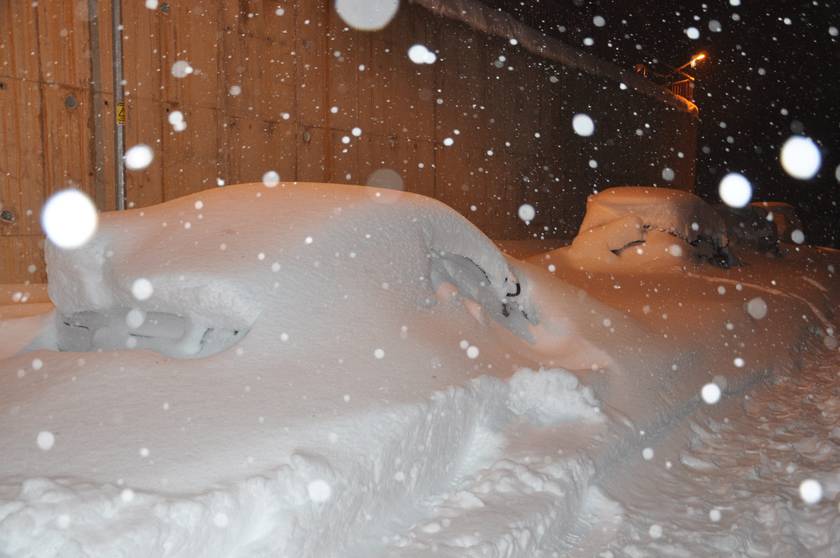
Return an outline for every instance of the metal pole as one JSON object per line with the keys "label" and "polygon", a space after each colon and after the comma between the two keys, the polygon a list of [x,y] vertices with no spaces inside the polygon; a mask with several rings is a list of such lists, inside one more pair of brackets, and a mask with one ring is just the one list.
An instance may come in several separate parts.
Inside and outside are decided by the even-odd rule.
{"label": "metal pole", "polygon": [[112,51],[113,61],[113,72],[115,115],[114,155],[115,169],[116,205],[118,210],[125,210],[125,164],[124,160],[125,140],[125,126],[126,118],[124,98],[123,75],[122,29],[121,14],[121,0],[113,0],[112,5],[113,47]]}

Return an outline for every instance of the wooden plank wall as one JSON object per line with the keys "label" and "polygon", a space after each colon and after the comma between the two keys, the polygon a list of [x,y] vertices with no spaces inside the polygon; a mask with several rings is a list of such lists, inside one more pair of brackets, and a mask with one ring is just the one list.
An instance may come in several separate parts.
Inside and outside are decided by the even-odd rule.
{"label": "wooden plank wall", "polygon": [[[406,190],[436,197],[455,208],[493,237],[571,236],[579,222],[585,198],[593,189],[619,183],[660,183],[664,165],[677,170],[676,185],[693,185],[694,118],[633,92],[548,64],[500,38],[489,37],[404,2],[397,17],[383,31],[368,33],[348,29],[326,0],[201,0],[161,2],[156,10],[146,9],[144,1],[122,1],[127,119],[125,144],[147,143],[156,155],[149,169],[127,173],[128,205],[142,207],[223,184],[258,181],[267,170],[276,170],[282,179],[364,184],[377,168],[397,171]],[[99,1],[95,14],[89,14],[87,2],[0,0],[0,204],[17,216],[14,224],[0,224],[0,283],[45,280],[39,212],[49,194],[72,185],[88,193],[102,210],[114,209],[111,1]],[[575,137],[570,122],[576,112],[592,114],[599,131],[594,140]],[[414,65],[405,54],[417,42],[436,50],[439,60],[433,65]],[[537,207],[537,219],[528,226],[516,217],[518,206],[527,202]],[[186,60],[195,71],[184,79],[171,75],[172,64]],[[188,128],[177,133],[167,119],[173,111],[182,111]]]}

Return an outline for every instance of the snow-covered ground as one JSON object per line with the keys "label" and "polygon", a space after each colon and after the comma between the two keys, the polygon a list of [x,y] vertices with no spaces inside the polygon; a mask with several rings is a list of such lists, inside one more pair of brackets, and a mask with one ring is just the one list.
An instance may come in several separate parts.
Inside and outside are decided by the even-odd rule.
{"label": "snow-covered ground", "polygon": [[723,222],[694,198],[637,191],[590,203],[589,220],[573,245],[519,260],[506,256],[466,220],[440,203],[416,195],[356,187],[289,183],[270,188],[258,183],[208,191],[147,209],[102,215],[97,234],[82,249],[48,248],[51,308],[36,288],[12,286],[0,318],[0,556],[342,556],[831,556],[837,549],[840,480],[838,362],[835,324],[838,253],[786,244],[773,256],[729,243]]}

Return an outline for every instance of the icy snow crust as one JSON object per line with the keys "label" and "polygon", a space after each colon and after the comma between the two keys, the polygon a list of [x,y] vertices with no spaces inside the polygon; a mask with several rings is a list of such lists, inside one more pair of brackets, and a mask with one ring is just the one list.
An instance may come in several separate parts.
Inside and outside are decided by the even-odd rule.
{"label": "icy snow crust", "polygon": [[[718,381],[730,406],[769,378],[786,378],[797,366],[799,351],[836,351],[832,321],[836,303],[835,255],[811,250],[790,251],[770,275],[763,255],[741,269],[723,270],[692,262],[643,277],[615,266],[608,272],[561,264],[570,257],[560,249],[523,261],[505,258],[487,238],[454,211],[428,198],[386,190],[316,184],[254,184],[204,192],[148,209],[104,215],[92,243],[76,251],[47,250],[52,314],[3,320],[0,327],[19,330],[14,346],[1,343],[0,400],[0,556],[451,556],[650,555],[644,515],[660,508],[655,481],[669,459],[676,474],[704,458],[696,452],[681,461],[680,452],[694,437],[688,425],[714,413],[698,397],[703,384]],[[639,512],[629,504],[635,478],[650,479],[653,504]],[[820,556],[832,541],[806,534],[787,539]],[[769,487],[760,495],[778,507],[802,506],[789,491],[775,495]],[[768,317],[758,321],[747,312],[747,302],[759,294],[768,304]],[[750,533],[725,539],[733,555],[749,555]],[[152,297],[137,301],[131,288],[138,277],[153,283]],[[54,434],[54,446],[38,447],[41,432]],[[140,326],[125,323],[131,310],[146,318]],[[645,447],[655,447],[655,460],[640,459]],[[714,504],[698,491],[699,505]],[[675,532],[685,524],[662,524]]]}

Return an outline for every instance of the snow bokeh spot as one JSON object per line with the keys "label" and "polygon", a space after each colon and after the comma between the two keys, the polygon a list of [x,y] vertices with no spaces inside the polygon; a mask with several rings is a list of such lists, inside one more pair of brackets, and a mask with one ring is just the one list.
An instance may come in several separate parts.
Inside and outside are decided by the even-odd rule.
{"label": "snow bokeh spot", "polygon": [[76,189],[65,189],[51,196],[44,206],[41,218],[42,228],[51,242],[60,248],[69,249],[79,248],[87,243],[97,230],[98,222],[98,213],[93,203],[86,194]]}
{"label": "snow bokeh spot", "polygon": [[53,433],[49,431],[42,431],[37,434],[36,442],[39,448],[43,451],[48,451],[52,449],[55,443],[55,437]]}
{"label": "snow bokeh spot", "polygon": [[675,174],[674,170],[668,167],[665,167],[662,171],[661,175],[663,179],[664,180],[670,182],[674,180],[675,176]]}
{"label": "snow bokeh spot", "polygon": [[468,358],[472,359],[476,359],[479,355],[479,348],[473,345],[470,345],[466,350],[466,354]]}
{"label": "snow bokeh spot", "polygon": [[419,44],[413,44],[408,50],[408,56],[411,61],[416,64],[434,64],[437,58],[436,54],[430,50],[425,45]]}
{"label": "snow bokeh spot", "polygon": [[806,504],[811,505],[817,504],[822,499],[823,493],[823,489],[821,485],[817,480],[811,479],[807,479],[802,481],[799,487],[799,493],[801,498]]}
{"label": "snow bokeh spot", "polygon": [[402,176],[395,170],[388,168],[381,168],[372,172],[367,178],[366,183],[369,186],[384,188],[395,190],[404,190],[404,182]]}
{"label": "snow bokeh spot", "polygon": [[131,288],[132,294],[136,299],[141,301],[149,299],[152,295],[154,291],[152,282],[145,278],[137,278],[133,283]]}
{"label": "snow bokeh spot", "polygon": [[654,451],[651,447],[647,447],[642,450],[642,456],[644,460],[649,461],[653,459],[654,455]]}
{"label": "snow bokeh spot", "polygon": [[147,168],[152,162],[154,158],[154,153],[150,146],[143,144],[138,144],[128,149],[125,154],[124,157],[126,168],[130,170],[141,170]]}
{"label": "snow bokeh spot", "polygon": [[692,27],[688,27],[685,31],[686,36],[690,39],[695,40],[699,39],[700,35],[699,29],[695,27],[691,26]]}
{"label": "snow bokeh spot", "polygon": [[531,205],[526,203],[521,205],[518,209],[518,215],[521,220],[527,223],[529,223],[534,220],[536,213],[535,208]]}
{"label": "snow bokeh spot", "polygon": [[805,236],[802,230],[796,229],[792,231],[790,236],[792,241],[797,244],[803,244],[805,240]]}
{"label": "snow bokeh spot", "polygon": [[763,319],[767,315],[768,309],[767,303],[760,297],[756,297],[748,301],[746,308],[749,315],[755,319]]}
{"label": "snow bokeh spot", "polygon": [[740,208],[744,207],[750,202],[752,195],[752,185],[744,176],[738,173],[728,173],[721,181],[719,185],[719,195],[722,201],[727,205],[734,208]]}
{"label": "snow bokeh spot", "polygon": [[262,182],[265,186],[269,188],[273,188],[277,186],[280,181],[280,177],[278,173],[273,170],[268,170],[262,177]]}
{"label": "snow bokeh spot", "polygon": [[347,25],[355,29],[363,31],[373,31],[383,29],[393,18],[399,9],[399,0],[336,0],[335,5],[336,12]]}
{"label": "snow bokeh spot", "polygon": [[576,134],[583,137],[588,137],[593,135],[595,127],[592,119],[587,114],[579,113],[574,116],[572,120],[572,125]]}
{"label": "snow bokeh spot", "polygon": [[718,403],[721,397],[721,388],[715,383],[711,382],[704,385],[701,390],[701,396],[703,400],[706,404],[712,405]]}
{"label": "snow bokeh spot", "polygon": [[145,312],[143,310],[136,308],[132,308],[126,315],[126,325],[131,329],[136,329],[140,327],[145,322],[146,316]]}
{"label": "snow bokeh spot", "polygon": [[818,173],[822,160],[819,148],[810,138],[802,136],[793,136],[786,141],[782,147],[781,152],[780,159],[783,169],[791,176],[798,179],[805,180],[812,178]]}
{"label": "snow bokeh spot", "polygon": [[378,348],[374,350],[374,357],[379,360],[383,359],[385,355],[385,351],[380,348]]}
{"label": "snow bokeh spot", "polygon": [[181,132],[185,130],[187,126],[183,113],[179,109],[171,112],[168,116],[168,121],[172,127],[175,132]]}
{"label": "snow bokeh spot", "polygon": [[172,64],[171,73],[175,78],[182,79],[186,77],[194,72],[194,68],[187,61],[183,60],[179,60]]}

